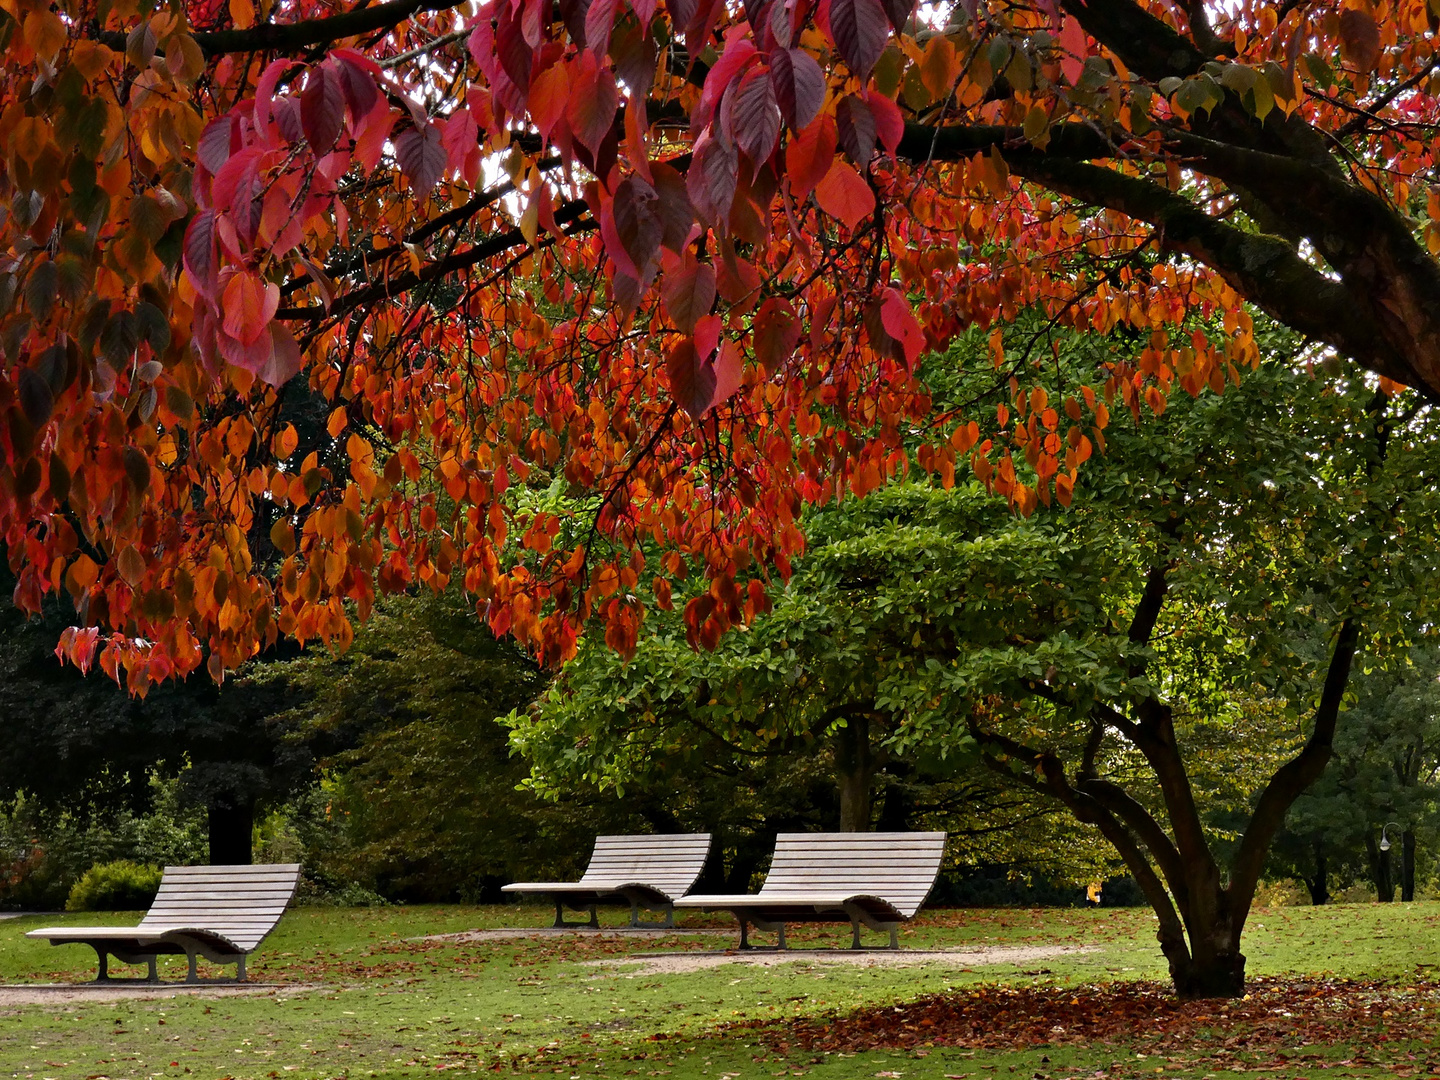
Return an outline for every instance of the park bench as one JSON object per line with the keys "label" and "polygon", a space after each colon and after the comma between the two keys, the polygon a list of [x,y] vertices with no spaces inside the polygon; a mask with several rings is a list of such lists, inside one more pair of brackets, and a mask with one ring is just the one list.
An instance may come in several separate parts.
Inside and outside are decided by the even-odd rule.
{"label": "park bench", "polygon": [[778,934],[778,948],[786,948],[785,923],[804,921],[850,921],[853,931],[852,948],[861,949],[860,924],[889,933],[890,948],[898,948],[898,926],[913,917],[928,895],[938,875],[946,839],[945,832],[884,833],[780,833],[769,872],[759,894],[690,896],[676,901],[676,908],[729,911],[739,920],[742,950],[750,948],[747,925]]}
{"label": "park bench", "polygon": [[[578,882],[523,882],[507,885],[501,891],[549,895],[556,905],[555,928],[597,928],[596,903],[606,896],[622,895],[631,904],[631,928],[673,928],[673,902],[687,892],[697,880],[709,854],[711,838],[709,833],[682,834],[597,836],[588,866]],[[589,911],[589,921],[581,923],[567,923],[564,918],[564,908]],[[638,908],[665,911],[663,921],[641,923]]]}
{"label": "park bench", "polygon": [[166,867],[155,901],[139,924],[133,927],[57,927],[30,931],[26,937],[48,939],[55,945],[77,943],[92,946],[98,955],[97,983],[109,981],[108,954],[129,964],[149,963],[148,982],[158,982],[156,956],[183,953],[188,957],[187,983],[197,983],[197,954],[217,964],[237,964],[236,982],[246,980],[246,955],[254,950],[276,925],[296,890],[301,869],[297,864]]}

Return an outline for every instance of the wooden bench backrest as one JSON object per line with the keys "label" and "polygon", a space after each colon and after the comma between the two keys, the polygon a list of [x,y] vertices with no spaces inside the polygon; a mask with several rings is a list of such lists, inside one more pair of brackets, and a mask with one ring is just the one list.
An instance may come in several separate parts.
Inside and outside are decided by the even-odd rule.
{"label": "wooden bench backrest", "polygon": [[297,889],[300,871],[299,864],[269,864],[258,865],[166,867],[156,899],[139,925],[141,929],[184,927],[209,930],[222,935],[244,950],[253,950],[278,922]]}
{"label": "wooden bench backrest", "polygon": [[918,911],[936,881],[944,852],[945,832],[907,832],[901,833],[787,833],[778,835],[772,863],[759,896],[780,899],[825,893],[874,896],[886,900],[908,920]]}
{"label": "wooden bench backrest", "polygon": [[651,835],[597,836],[592,856],[579,884],[603,890],[630,884],[645,884],[674,899],[685,895],[699,877],[709,852],[711,840],[709,833]]}

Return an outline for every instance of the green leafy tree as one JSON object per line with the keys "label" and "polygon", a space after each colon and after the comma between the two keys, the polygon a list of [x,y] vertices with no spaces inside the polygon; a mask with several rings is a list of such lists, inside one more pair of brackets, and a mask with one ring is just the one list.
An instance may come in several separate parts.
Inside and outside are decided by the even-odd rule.
{"label": "green leafy tree", "polygon": [[[860,716],[892,758],[976,756],[1010,784],[1057,800],[1113,844],[1159,916],[1159,938],[1178,992],[1187,997],[1240,994],[1245,976],[1240,939],[1270,843],[1289,806],[1326,765],[1357,648],[1390,649],[1429,615],[1435,595],[1435,508],[1428,484],[1437,445],[1428,414],[1357,384],[1332,384],[1271,361],[1234,391],[1173,404],[1162,419],[1145,425],[1111,425],[1108,453],[1084,474],[1073,511],[1017,520],[976,489],[939,490],[902,484],[806,520],[812,549],[773,612],[756,618],[735,649],[721,643],[723,678],[702,658],[687,662],[678,633],[662,622],[628,669],[598,667],[599,680],[573,667],[535,717],[515,717],[517,745],[536,760],[537,777],[583,766],[597,782],[619,784],[691,740],[672,715],[742,748],[745,739],[843,742]],[[1205,823],[1212,806],[1240,804],[1256,797],[1233,842]],[[1050,428],[1043,394],[1036,394],[1013,421]],[[832,752],[843,776],[860,757],[841,750]]]}
{"label": "green leafy tree", "polygon": [[[1440,648],[1429,640],[1389,658],[1367,658],[1377,666],[1354,680],[1355,702],[1337,728],[1334,755],[1323,776],[1292,807],[1273,862],[1277,870],[1306,881],[1314,902],[1323,903],[1329,896],[1329,876],[1336,871],[1345,877],[1368,876],[1380,901],[1392,901],[1397,883],[1404,901],[1415,896],[1417,846],[1421,839],[1435,837],[1437,801],[1440,794]],[[1392,861],[1393,847],[1381,847],[1392,840],[1399,844],[1399,868]]]}
{"label": "green leafy tree", "polygon": [[142,814],[152,803],[151,775],[182,776],[184,796],[207,810],[211,863],[248,863],[256,806],[282,801],[313,780],[314,762],[310,749],[267,718],[293,699],[294,690],[274,681],[262,685],[244,678],[219,685],[201,679],[164,684],[140,701],[99,671],[87,674],[56,660],[55,641],[75,616],[51,602],[41,618],[28,618],[7,599],[14,580],[0,570],[0,716],[6,736],[0,744],[0,799],[26,793],[35,812],[113,815],[122,810]]}

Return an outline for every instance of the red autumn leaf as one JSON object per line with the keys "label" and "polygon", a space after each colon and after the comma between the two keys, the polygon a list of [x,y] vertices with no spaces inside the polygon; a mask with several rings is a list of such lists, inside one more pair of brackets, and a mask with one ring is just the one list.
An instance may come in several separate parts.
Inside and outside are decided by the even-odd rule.
{"label": "red autumn leaf", "polygon": [[863,169],[873,157],[877,131],[875,118],[865,101],[857,95],[847,95],[838,102],[836,110],[836,123],[839,145],[850,159]]}
{"label": "red autumn leaf", "polygon": [[381,76],[381,69],[374,61],[353,49],[341,48],[332,53],[331,57],[336,62],[335,73],[338,77],[352,118],[357,121],[371,112],[380,95],[375,81]]}
{"label": "red autumn leaf", "polygon": [[662,288],[662,296],[667,313],[678,329],[685,333],[691,333],[700,319],[709,313],[716,297],[716,277],[714,269],[710,264],[695,262],[666,275]]}
{"label": "red autumn leaf", "polygon": [[722,342],[719,349],[708,363],[713,370],[715,383],[712,398],[712,406],[724,403],[739,389],[743,378],[744,360],[743,352],[735,342],[727,339]]}
{"label": "red autumn leaf", "polygon": [[782,116],[776,102],[773,83],[764,71],[755,69],[747,72],[728,96],[726,114],[723,121],[727,134],[758,169],[773,154],[778,138]]}
{"label": "red autumn leaf", "polygon": [[300,97],[300,118],[305,137],[312,151],[318,156],[329,152],[337,141],[344,124],[345,108],[345,93],[338,73],[328,64],[322,64],[311,68],[307,74],[305,87]]}
{"label": "red autumn leaf", "polygon": [[695,224],[695,214],[687,191],[685,178],[672,166],[661,163],[651,163],[652,182],[658,198],[658,213],[663,226],[662,245],[677,254],[683,249]]}
{"label": "red autumn leaf", "polygon": [[713,225],[723,226],[728,220],[738,181],[738,157],[733,147],[727,147],[707,132],[696,141],[691,163],[686,175],[686,186],[691,204],[702,220]]}
{"label": "red autumn leaf", "polygon": [[772,373],[793,354],[801,334],[801,323],[788,300],[780,297],[771,297],[761,305],[754,318],[752,333],[752,344],[756,358],[768,373]]}
{"label": "red autumn leaf", "polygon": [[585,45],[598,57],[604,57],[609,48],[611,32],[619,5],[619,0],[590,0],[585,17]]}
{"label": "red autumn leaf", "polygon": [[851,231],[855,230],[859,223],[873,212],[876,204],[874,195],[867,183],[848,163],[837,159],[815,190],[816,201],[827,214],[844,222]]}
{"label": "red autumn leaf", "polygon": [[250,272],[233,272],[224,286],[222,295],[224,316],[223,327],[226,334],[245,345],[255,342],[266,330],[278,307],[280,296],[279,286],[272,282],[267,282]]}
{"label": "red autumn leaf", "polygon": [[877,136],[890,154],[895,154],[904,133],[904,121],[899,108],[893,100],[875,90],[870,90],[865,96],[865,101],[874,120]]}
{"label": "red autumn leaf", "polygon": [[924,346],[925,340],[923,330],[904,295],[894,288],[887,288],[882,295],[881,317],[884,329],[902,348],[906,366],[912,369]]}
{"label": "red autumn leaf", "polygon": [[613,74],[607,69],[596,67],[591,53],[586,52],[572,69],[571,92],[566,111],[566,118],[575,137],[594,154],[598,154],[601,145],[613,126],[619,103],[619,96]]}
{"label": "red autumn leaf", "polygon": [[183,260],[185,269],[199,294],[214,302],[216,292],[218,268],[216,262],[215,237],[216,214],[214,210],[203,210],[194,217],[187,228],[183,244]]}
{"label": "red autumn leaf", "polygon": [[548,139],[555,126],[565,114],[570,94],[570,81],[566,64],[554,63],[535,76],[529,91],[528,104],[532,121],[542,137]]}
{"label": "red autumn leaf", "polygon": [[906,23],[914,11],[916,4],[916,0],[881,0],[888,18],[896,33],[902,32]]}
{"label": "red autumn leaf", "polygon": [[888,19],[880,0],[831,0],[829,14],[831,37],[844,60],[863,85],[884,49],[890,30]]}
{"label": "red autumn leaf", "polygon": [[435,124],[426,122],[421,128],[411,127],[407,128],[394,137],[397,160],[410,185],[412,192],[418,197],[424,197],[430,193],[443,175],[446,162],[446,155],[440,130]]}
{"label": "red autumn leaf", "polygon": [[[799,131],[811,123],[823,104],[826,90],[825,77],[817,61],[808,53],[800,49],[777,48],[769,54],[769,71],[777,103],[787,125],[794,131]],[[783,4],[777,2],[776,9],[783,9]]]}
{"label": "red autumn leaf", "polygon": [[498,8],[494,37],[495,53],[501,67],[513,85],[523,94],[530,85],[533,60],[533,48],[525,39],[524,30],[512,5],[508,3],[501,3]]}
{"label": "red autumn leaf", "polygon": [[1353,67],[1362,72],[1372,72],[1377,66],[1382,46],[1379,26],[1372,15],[1361,8],[1343,8],[1339,17],[1342,55]]}
{"label": "red autumn leaf", "polygon": [[699,102],[692,123],[708,125],[723,95],[730,85],[758,55],[755,45],[746,38],[730,39],[719,58],[706,75]]}
{"label": "red autumn leaf", "polygon": [[786,151],[786,169],[791,191],[795,198],[803,200],[828,173],[834,160],[837,146],[837,134],[836,125],[832,117],[823,113],[797,136],[788,141]]}
{"label": "red autumn leaf", "polygon": [[1064,78],[1073,86],[1078,85],[1083,69],[1087,50],[1085,34],[1078,20],[1067,14],[1063,21],[1058,44],[1061,51],[1061,65]]}
{"label": "red autumn leaf", "polygon": [[672,348],[667,357],[666,368],[672,394],[679,404],[692,419],[699,419],[714,404],[715,386],[715,372],[713,366],[701,360],[692,339],[686,338]]}
{"label": "red autumn leaf", "polygon": [[663,224],[658,213],[658,198],[653,187],[638,176],[630,176],[620,183],[610,204],[615,236],[625,253],[637,279],[644,279],[651,264],[658,254],[663,234]]}

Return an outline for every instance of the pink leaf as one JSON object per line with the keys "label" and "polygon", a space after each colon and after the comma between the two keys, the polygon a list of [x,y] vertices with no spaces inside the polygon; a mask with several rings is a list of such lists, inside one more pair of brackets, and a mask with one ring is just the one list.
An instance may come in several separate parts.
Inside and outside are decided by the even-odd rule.
{"label": "pink leaf", "polygon": [[686,338],[671,349],[667,357],[666,367],[672,395],[689,416],[698,420],[710,408],[714,401],[716,382],[715,368],[701,360],[691,339]]}
{"label": "pink leaf", "polygon": [[708,359],[715,349],[719,342],[723,327],[720,316],[715,314],[707,314],[698,320],[695,329],[694,338],[697,355],[702,361]]}
{"label": "pink leaf", "polygon": [[639,20],[642,36],[648,35],[648,27],[658,7],[658,0],[632,0],[631,6]]}
{"label": "pink leaf", "polygon": [[255,127],[268,138],[268,128],[270,124],[275,89],[280,79],[293,64],[289,59],[277,59],[268,64],[257,83],[255,97]]}

